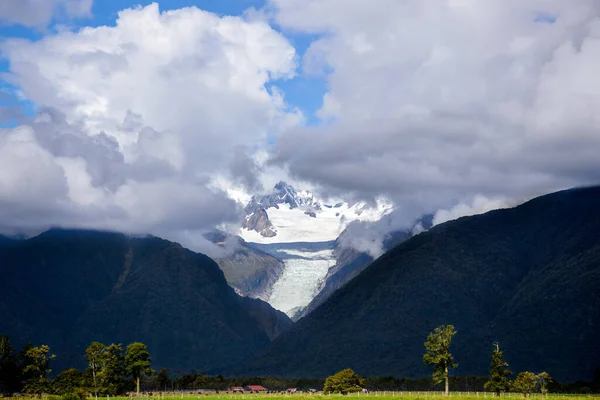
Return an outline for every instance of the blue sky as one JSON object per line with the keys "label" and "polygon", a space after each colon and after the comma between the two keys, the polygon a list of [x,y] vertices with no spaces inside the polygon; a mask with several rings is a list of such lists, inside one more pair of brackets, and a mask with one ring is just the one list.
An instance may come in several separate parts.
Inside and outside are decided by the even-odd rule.
{"label": "blue sky", "polygon": [[[56,16],[46,31],[28,28],[20,25],[0,26],[0,39],[15,37],[25,38],[31,40],[38,40],[51,33],[56,25],[68,25],[74,30],[87,26],[114,25],[120,10],[138,6],[145,6],[157,1],[143,0],[134,1],[126,0],[104,0],[94,1],[92,11],[93,17],[74,20],[68,20],[60,16]],[[326,83],[324,77],[307,76],[303,75],[301,65],[297,77],[290,80],[278,80],[271,83],[284,91],[288,104],[293,107],[297,107],[302,110],[309,124],[315,124],[317,120],[315,114],[322,104],[322,98],[326,88]],[[162,10],[176,9],[193,6],[221,15],[242,15],[248,8],[253,7],[259,9],[265,6],[266,0],[164,0],[157,2]],[[19,99],[16,93],[17,89],[0,76],[0,90],[4,93],[0,97],[0,107],[7,107],[14,108],[18,106],[22,113],[28,116],[35,114],[36,105]],[[308,46],[316,37],[309,35],[290,34],[286,31],[284,34],[296,49],[300,61]],[[6,60],[0,58],[0,74],[7,72],[10,67]],[[0,119],[0,126],[13,126],[18,122],[13,119],[8,121]],[[275,25],[273,29],[280,30]]]}

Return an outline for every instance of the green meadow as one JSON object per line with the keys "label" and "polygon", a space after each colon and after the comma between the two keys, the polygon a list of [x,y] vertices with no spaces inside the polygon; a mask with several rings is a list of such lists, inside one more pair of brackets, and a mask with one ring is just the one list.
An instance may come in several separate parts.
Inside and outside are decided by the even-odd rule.
{"label": "green meadow", "polygon": [[[442,400],[448,398],[441,392],[385,392],[355,393],[344,395],[337,394],[325,395],[321,393],[296,393],[292,394],[282,393],[256,394],[235,394],[222,392],[224,393],[194,394],[166,394],[158,393],[136,396],[120,396],[98,397],[99,400],[130,400],[134,398],[141,400],[243,400],[284,400],[303,399],[318,400],[358,398],[365,398],[383,400],[415,400],[419,399]],[[533,400],[541,399],[558,400],[576,400],[593,399],[600,400],[600,394],[550,394],[546,395],[532,394],[528,397]],[[479,392],[450,392],[449,397],[462,400],[471,400],[492,399],[496,398],[493,393]],[[524,395],[517,393],[503,393],[500,398],[511,399],[524,399]],[[34,396],[14,396],[3,398],[7,400],[32,400],[38,398]],[[59,396],[43,396],[47,400]]]}

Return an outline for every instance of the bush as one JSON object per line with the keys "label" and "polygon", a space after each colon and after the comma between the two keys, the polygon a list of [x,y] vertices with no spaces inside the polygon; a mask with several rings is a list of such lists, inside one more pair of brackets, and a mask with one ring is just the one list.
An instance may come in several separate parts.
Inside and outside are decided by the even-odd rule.
{"label": "bush", "polygon": [[339,393],[344,394],[361,391],[365,384],[365,380],[357,375],[352,369],[345,369],[327,378],[323,390],[325,394],[332,393]]}
{"label": "bush", "polygon": [[62,400],[82,400],[86,399],[87,395],[87,393],[82,388],[78,388],[73,392],[62,395],[59,399]]}

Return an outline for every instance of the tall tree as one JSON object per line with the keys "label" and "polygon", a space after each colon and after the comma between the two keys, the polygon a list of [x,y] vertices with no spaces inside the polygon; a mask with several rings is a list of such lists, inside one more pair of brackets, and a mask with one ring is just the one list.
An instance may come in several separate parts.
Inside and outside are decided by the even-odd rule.
{"label": "tall tree", "polygon": [[125,361],[126,361],[126,372],[133,377],[136,382],[137,393],[139,396],[140,388],[140,380],[142,375],[150,375],[153,371],[151,368],[151,357],[147,349],[146,345],[140,342],[135,342],[128,345],[126,349]]}
{"label": "tall tree", "polygon": [[100,371],[97,375],[99,390],[102,394],[111,395],[115,395],[123,393],[125,388],[125,361],[123,353],[123,348],[122,344],[114,344],[114,343],[105,347],[102,359],[103,363]]}
{"label": "tall tree", "polygon": [[12,393],[19,390],[20,382],[19,376],[20,374],[16,356],[8,336],[0,336],[0,393]]}
{"label": "tall tree", "polygon": [[520,372],[517,376],[515,380],[512,384],[512,390],[516,392],[523,393],[524,397],[528,397],[535,389],[537,381],[537,376],[531,372],[526,371],[524,372]]}
{"label": "tall tree", "polygon": [[91,343],[89,347],[86,350],[85,354],[88,361],[88,368],[92,375],[92,389],[97,399],[99,390],[98,383],[98,375],[104,365],[105,361],[105,353],[106,345],[96,341]]}
{"label": "tall tree", "polygon": [[536,375],[537,381],[540,387],[540,392],[545,395],[548,393],[548,383],[552,382],[552,379],[548,372],[542,372]]}
{"label": "tall tree", "polygon": [[423,357],[423,363],[433,366],[433,380],[435,384],[445,382],[445,395],[449,396],[449,368],[455,368],[459,365],[455,363],[450,350],[450,346],[452,338],[456,333],[453,325],[443,325],[435,328],[434,332],[429,334],[425,343],[426,352]]}
{"label": "tall tree", "polygon": [[509,364],[503,359],[503,353],[499,348],[499,343],[494,343],[494,348],[492,351],[492,355],[490,367],[490,379],[484,385],[485,389],[496,393],[496,396],[500,396],[501,392],[509,391],[510,386],[509,374],[510,376],[513,372],[508,368]]}
{"label": "tall tree", "polygon": [[50,360],[55,359],[55,355],[50,353],[50,347],[47,345],[43,345],[39,347],[31,347],[26,351],[25,356],[29,362],[24,368],[24,372],[30,372],[32,375],[25,386],[25,391],[31,394],[35,394],[41,397],[42,393],[49,391],[49,381],[47,375],[52,371],[49,367]]}

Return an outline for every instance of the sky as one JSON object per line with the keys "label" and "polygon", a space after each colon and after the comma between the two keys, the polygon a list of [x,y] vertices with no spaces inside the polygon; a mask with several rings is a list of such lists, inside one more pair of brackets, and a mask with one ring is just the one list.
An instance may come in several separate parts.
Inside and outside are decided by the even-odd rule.
{"label": "sky", "polygon": [[391,199],[397,207],[384,229],[406,226],[424,213],[436,213],[437,222],[501,206],[564,188],[596,184],[600,179],[600,7],[598,0],[510,0],[487,2],[476,0],[262,0],[165,0],[157,2],[101,0],[2,0],[0,8],[0,233],[31,234],[55,226],[117,230],[129,233],[158,235],[203,252],[202,232],[224,224],[239,224],[241,205],[229,197],[225,188],[253,194],[268,189],[280,178],[314,190],[322,196],[356,200]]}

